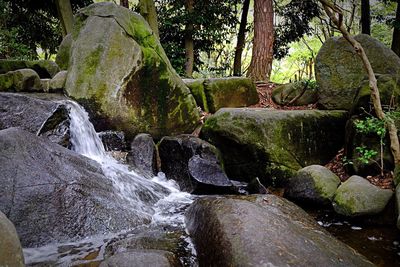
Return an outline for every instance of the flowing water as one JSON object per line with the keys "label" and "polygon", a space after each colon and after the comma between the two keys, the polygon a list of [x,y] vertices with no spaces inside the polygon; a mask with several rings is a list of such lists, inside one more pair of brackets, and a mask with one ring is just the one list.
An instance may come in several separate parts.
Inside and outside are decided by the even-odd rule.
{"label": "flowing water", "polygon": [[[46,263],[50,265],[68,266],[85,263],[97,262],[103,259],[105,248],[110,242],[129,237],[138,233],[138,230],[145,231],[152,228],[158,228],[169,229],[182,234],[181,238],[187,258],[195,254],[192,246],[184,231],[184,218],[183,213],[187,206],[193,201],[193,197],[187,193],[181,192],[175,182],[167,180],[164,174],[160,173],[151,180],[145,178],[133,171],[129,170],[127,166],[120,163],[112,157],[108,156],[98,135],[89,120],[87,112],[83,108],[73,101],[65,101],[69,110],[72,150],[99,163],[105,176],[111,180],[117,195],[125,205],[134,210],[141,216],[145,218],[152,218],[149,225],[138,226],[138,229],[129,229],[120,233],[113,233],[101,234],[65,244],[52,244],[38,248],[24,248],[24,253],[26,264],[40,266]],[[182,263],[189,262],[193,263],[193,259],[184,259]]]}

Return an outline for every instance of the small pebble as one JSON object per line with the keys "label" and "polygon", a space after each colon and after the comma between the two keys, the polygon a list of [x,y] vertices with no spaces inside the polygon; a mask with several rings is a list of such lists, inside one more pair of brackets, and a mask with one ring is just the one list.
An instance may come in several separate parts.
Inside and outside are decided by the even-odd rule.
{"label": "small pebble", "polygon": [[362,228],[357,226],[352,226],[351,229],[354,230],[362,230]]}

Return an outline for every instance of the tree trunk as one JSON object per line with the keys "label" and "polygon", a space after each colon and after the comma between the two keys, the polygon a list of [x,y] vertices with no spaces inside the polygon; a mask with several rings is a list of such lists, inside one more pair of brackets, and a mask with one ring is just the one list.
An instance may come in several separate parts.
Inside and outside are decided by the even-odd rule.
{"label": "tree trunk", "polygon": [[394,26],[392,42],[391,48],[399,57],[400,55],[400,0],[398,0],[397,3],[397,8],[395,22]]}
{"label": "tree trunk", "polygon": [[254,30],[253,49],[251,62],[248,74],[247,76],[251,78],[254,81],[261,81],[268,82],[272,70],[273,50],[274,35],[273,20],[274,15],[273,8],[273,0],[254,0]]}
{"label": "tree trunk", "polygon": [[56,0],[56,5],[62,28],[63,34],[63,37],[72,32],[73,26],[73,14],[71,4],[69,0]]}
{"label": "tree trunk", "polygon": [[120,5],[124,7],[129,9],[129,1],[127,0],[120,0]]}
{"label": "tree trunk", "polygon": [[376,115],[381,120],[385,121],[385,126],[388,131],[390,139],[390,146],[391,150],[394,160],[395,165],[395,169],[398,169],[400,165],[400,145],[396,126],[394,122],[390,117],[386,116],[382,109],[379,90],[378,90],[376,77],[369,60],[363,48],[360,43],[355,40],[353,36],[350,35],[343,24],[343,17],[342,10],[327,0],[319,0],[322,4],[325,11],[331,19],[336,25],[339,29],[345,39],[351,44],[362,61],[365,69],[367,71],[371,93],[371,97]]}
{"label": "tree trunk", "polygon": [[158,23],[157,14],[155,5],[154,0],[140,0],[139,4],[140,8],[140,13],[145,19],[148,23],[156,36],[159,38],[159,34]]}
{"label": "tree trunk", "polygon": [[[184,41],[185,45],[185,56],[186,60],[185,65],[185,75],[190,78],[192,77],[194,64],[194,43],[193,36],[194,26],[191,20],[189,19],[186,24],[185,29],[185,37]],[[185,0],[185,7],[190,19],[191,13],[195,12],[194,11],[194,0]]]}
{"label": "tree trunk", "polygon": [[244,0],[241,18],[240,26],[238,34],[237,44],[235,52],[234,64],[233,73],[234,76],[241,76],[242,59],[242,55],[245,44],[245,38],[247,22],[248,11],[249,11],[250,0]]}
{"label": "tree trunk", "polygon": [[369,0],[361,0],[361,23],[362,33],[370,35],[371,31],[371,27],[370,10],[370,5]]}

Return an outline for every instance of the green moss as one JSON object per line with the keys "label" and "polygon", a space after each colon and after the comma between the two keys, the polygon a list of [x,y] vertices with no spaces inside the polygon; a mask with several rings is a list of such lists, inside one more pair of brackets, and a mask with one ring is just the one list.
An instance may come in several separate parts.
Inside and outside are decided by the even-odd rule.
{"label": "green moss", "polygon": [[7,73],[9,74],[0,74],[0,91],[7,91],[11,90],[14,84],[14,79],[13,74]]}

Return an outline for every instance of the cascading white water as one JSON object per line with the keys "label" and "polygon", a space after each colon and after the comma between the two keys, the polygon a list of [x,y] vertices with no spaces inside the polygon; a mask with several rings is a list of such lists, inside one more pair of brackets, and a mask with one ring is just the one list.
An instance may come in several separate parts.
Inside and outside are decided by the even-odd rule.
{"label": "cascading white water", "polygon": [[107,154],[101,141],[92,124],[89,120],[87,112],[79,105],[72,101],[67,101],[66,104],[69,109],[71,142],[73,150],[78,153],[97,161],[102,167],[104,174],[112,181],[120,196],[123,198],[138,211],[142,212],[144,216],[148,215],[152,216],[154,222],[159,222],[177,224],[183,223],[183,216],[179,213],[182,205],[186,205],[192,201],[190,194],[179,191],[178,186],[172,181],[168,181],[162,173],[150,180],[149,180],[128,169],[126,165],[121,164]]}
{"label": "cascading white water", "polygon": [[[162,173],[150,180],[143,177],[133,171],[130,171],[126,165],[121,164],[107,154],[99,137],[89,119],[87,112],[79,105],[72,101],[62,102],[69,108],[71,144],[74,151],[87,157],[99,163],[105,176],[112,181],[116,195],[119,199],[118,204],[125,205],[134,210],[143,217],[152,219],[151,225],[157,227],[156,225],[177,227],[182,230],[184,229],[184,218],[183,213],[185,209],[193,200],[192,195],[180,191],[176,183],[172,181],[168,181]],[[24,252],[26,264],[38,263],[50,261],[62,266],[67,266],[78,258],[87,255],[88,251],[95,251],[100,248],[99,258],[100,260],[107,244],[111,240],[116,238],[123,233],[99,233],[99,236],[88,237],[81,241],[62,244],[52,244],[38,248],[25,248]],[[59,252],[60,247],[71,247],[75,252],[68,254]],[[188,244],[190,250],[190,240],[186,239]],[[117,201],[114,198],[109,201]],[[132,229],[125,229],[128,231]]]}

